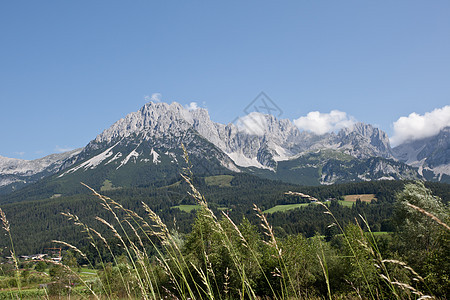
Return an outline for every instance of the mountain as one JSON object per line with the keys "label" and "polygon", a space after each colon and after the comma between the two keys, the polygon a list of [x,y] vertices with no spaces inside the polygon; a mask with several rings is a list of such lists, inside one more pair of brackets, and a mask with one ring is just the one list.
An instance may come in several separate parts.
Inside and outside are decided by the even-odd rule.
{"label": "mountain", "polygon": [[0,156],[0,194],[7,193],[23,187],[23,186],[37,181],[45,177],[55,173],[71,165],[75,162],[75,157],[80,153],[82,149],[78,149],[67,152],[56,154],[52,154],[42,158],[34,160],[28,160],[8,158]]}
{"label": "mountain", "polygon": [[228,125],[212,122],[206,109],[189,110],[177,103],[155,103],[149,102],[136,112],[132,112],[105,130],[83,148],[69,153],[60,154],[30,162],[6,159],[0,160],[0,175],[4,182],[15,180],[15,188],[43,178],[39,183],[30,186],[14,196],[17,201],[28,198],[34,193],[35,197],[47,197],[75,193],[80,189],[79,181],[85,182],[95,188],[104,190],[124,187],[168,184],[177,180],[178,175],[186,165],[182,145],[186,147],[195,175],[206,176],[236,172],[247,172],[263,177],[307,185],[330,184],[344,182],[389,179],[424,179],[414,168],[396,160],[386,133],[368,124],[358,123],[339,131],[318,135],[300,130],[289,120],[279,120],[273,116],[254,112]]}
{"label": "mountain", "polygon": [[28,186],[19,193],[3,201],[10,202],[33,198],[34,199],[74,194],[84,189],[79,182],[83,182],[96,189],[103,190],[146,185],[165,185],[175,181],[186,166],[182,145],[184,145],[189,155],[190,162],[193,166],[193,172],[200,176],[223,174],[240,171],[231,159],[223,152],[197,132],[193,127],[194,119],[190,111],[186,110],[178,103],[167,104],[163,103],[148,103],[138,111],[129,114],[124,118],[119,120],[100,134],[73,157],[73,163],[65,168],[56,171],[53,175],[46,178],[37,185]]}
{"label": "mountain", "polygon": [[394,148],[393,151],[397,159],[400,161],[417,168],[419,173],[429,180],[441,181],[450,183],[450,127],[444,127],[438,134],[434,136],[412,141],[408,141]]}
{"label": "mountain", "polygon": [[400,180],[411,179],[409,180],[424,179],[418,174],[416,169],[403,163],[380,157],[360,158],[355,157],[337,150],[329,149],[320,149],[318,150],[304,152],[294,158],[279,162],[275,171],[271,171],[264,169],[250,168],[249,172],[264,178],[276,180],[281,180],[289,183],[307,185],[326,185],[353,182],[377,180]]}
{"label": "mountain", "polygon": [[210,120],[206,110],[199,109],[196,116],[202,116],[194,124],[194,129],[227,154],[238,166],[265,168],[274,170],[279,161],[288,160],[298,154],[307,151],[321,149],[331,149],[338,150],[358,158],[380,157],[394,159],[387,135],[382,131],[370,125],[358,123],[352,127],[341,130],[338,134],[330,133],[321,136],[306,132],[300,132],[296,126],[289,120],[278,120],[273,116],[254,112],[243,118],[238,123],[225,125],[214,123]]}
{"label": "mountain", "polygon": [[371,125],[362,123],[356,123],[351,127],[342,129],[337,136],[336,141],[339,145],[338,149],[348,154],[358,158],[382,157],[389,159],[394,159],[394,155],[390,146],[389,139],[386,133],[379,129]]}

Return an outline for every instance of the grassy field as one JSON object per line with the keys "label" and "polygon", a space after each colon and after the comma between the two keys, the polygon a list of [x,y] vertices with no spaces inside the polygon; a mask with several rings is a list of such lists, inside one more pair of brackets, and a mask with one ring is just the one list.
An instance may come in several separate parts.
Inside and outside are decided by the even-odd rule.
{"label": "grassy field", "polygon": [[[37,279],[36,274],[41,274],[40,280],[34,279],[36,280],[29,282],[22,281],[20,290],[12,285],[17,280],[12,276],[0,276],[0,300],[3,299],[87,299],[87,295],[89,298],[89,292],[83,284],[81,284],[71,289],[71,295],[67,295],[56,298],[56,295],[50,296],[48,294],[48,290],[39,287],[40,284],[48,284],[55,280],[48,275],[50,273],[50,269],[46,269],[42,272],[35,271],[33,266],[27,265],[32,270],[30,274],[34,274]],[[86,282],[92,282],[98,278],[96,270],[85,267],[77,268],[72,269],[74,274]],[[19,272],[22,273],[23,269]]]}
{"label": "grassy field", "polygon": [[[374,194],[356,194],[354,195],[348,195],[344,196],[344,200],[338,200],[339,204],[345,207],[352,207],[353,204],[359,199],[364,202],[368,202],[369,204],[373,199],[377,200],[376,199]],[[281,212],[290,210],[307,206],[307,205],[312,204],[314,205],[316,203],[300,203],[298,204],[297,204],[278,205],[269,209],[265,210],[264,213],[268,213],[268,214],[277,212]],[[325,202],[326,205],[330,202]]]}
{"label": "grassy field", "polygon": [[282,205],[278,205],[267,210],[263,211],[263,213],[267,213],[268,214],[277,212],[281,212],[298,208],[306,206],[310,204],[311,203],[301,203],[299,204],[292,204]]}
{"label": "grassy field", "polygon": [[219,175],[217,176],[213,176],[205,177],[205,183],[210,186],[229,187],[231,187],[231,182],[234,177],[235,176],[229,175]]}
{"label": "grassy field", "polygon": [[357,199],[359,199],[363,202],[371,202],[372,198],[373,199],[377,200],[376,199],[374,194],[361,194],[357,195],[345,195],[344,197],[344,201],[356,202]]}
{"label": "grassy field", "polygon": [[[277,212],[281,212],[285,211],[299,208],[307,206],[311,204],[311,205],[315,205],[317,204],[313,202],[311,203],[302,203],[296,204],[278,205],[262,212],[264,213],[268,213],[268,214]],[[351,207],[355,203],[352,201],[344,201],[338,200],[339,204],[345,207]],[[324,203],[328,205],[329,201]]]}
{"label": "grassy field", "polygon": [[103,192],[104,191],[109,191],[119,189],[119,187],[114,187],[111,181],[107,179],[103,182],[103,186],[99,189]]}
{"label": "grassy field", "polygon": [[375,236],[387,235],[391,233],[392,232],[381,231],[379,232],[373,232],[371,233]]}
{"label": "grassy field", "polygon": [[200,205],[177,205],[179,206],[174,206],[171,208],[177,208],[184,212],[190,213],[193,209],[194,210],[200,209]]}
{"label": "grassy field", "polygon": [[[171,208],[175,208],[179,209],[184,212],[189,213],[194,210],[197,210],[201,208],[201,206],[199,205],[180,205],[176,206],[172,206]],[[216,207],[217,210],[221,211],[225,211],[230,210],[231,212],[231,209],[227,207]]]}
{"label": "grassy field", "polygon": [[353,201],[349,201],[343,200],[345,201],[340,200],[338,201],[340,205],[347,207],[353,207],[351,206],[355,203]]}

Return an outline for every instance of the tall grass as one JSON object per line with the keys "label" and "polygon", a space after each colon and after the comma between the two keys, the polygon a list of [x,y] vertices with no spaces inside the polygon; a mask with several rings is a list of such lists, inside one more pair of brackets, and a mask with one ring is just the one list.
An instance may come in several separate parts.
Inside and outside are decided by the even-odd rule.
{"label": "tall grass", "polygon": [[[406,264],[396,259],[385,259],[366,219],[361,216],[353,225],[342,226],[326,204],[320,203],[331,220],[331,226],[338,226],[347,253],[336,253],[318,236],[309,241],[302,237],[293,244],[277,238],[264,213],[255,204],[254,209],[262,230],[262,236],[252,231],[251,225],[238,225],[223,211],[220,218],[213,213],[204,197],[193,183],[191,167],[187,153],[183,146],[187,166],[181,175],[189,189],[189,193],[201,208],[186,245],[176,232],[170,229],[146,203],[141,203],[147,215],[142,216],[128,209],[118,202],[85,185],[99,200],[102,206],[110,215],[112,222],[100,217],[94,218],[113,235],[125,254],[125,259],[116,255],[107,239],[97,230],[83,223],[75,214],[62,213],[85,233],[98,256],[97,285],[90,283],[78,277],[92,297],[99,299],[224,299],[314,299],[325,298],[332,299],[347,298],[381,299],[430,298],[415,287],[410,282],[424,282],[423,278]],[[0,217],[3,229],[10,235],[12,256],[15,264],[17,284],[20,292],[20,276],[9,224],[4,213],[0,208]],[[336,289],[336,261],[349,269],[342,277],[353,291],[348,295],[344,296],[350,289]],[[62,241],[54,241],[76,252],[94,268],[94,262],[77,247]],[[106,248],[112,258],[112,262],[103,261],[101,245]],[[324,286],[326,291],[320,292],[320,286]],[[306,271],[308,276],[297,276]],[[297,265],[300,258],[304,264]]]}
{"label": "tall grass", "polygon": [[16,254],[12,237],[10,225],[3,210],[0,207],[0,219],[2,223],[2,227],[6,232],[10,242],[10,254],[12,259],[14,263],[15,271],[15,277],[16,283],[19,293],[19,297],[22,297],[21,284],[19,267],[18,263],[18,259],[16,255]]}

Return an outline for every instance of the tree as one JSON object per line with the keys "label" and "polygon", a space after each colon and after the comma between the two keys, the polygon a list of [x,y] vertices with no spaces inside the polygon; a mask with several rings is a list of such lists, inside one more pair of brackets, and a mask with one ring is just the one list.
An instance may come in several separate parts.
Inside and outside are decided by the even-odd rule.
{"label": "tree", "polygon": [[39,261],[35,266],[35,270],[38,272],[44,272],[47,268],[47,264],[43,261]]}
{"label": "tree", "polygon": [[[394,217],[394,222],[396,223],[398,235],[406,248],[413,250],[426,250],[430,251],[437,247],[438,237],[442,230],[441,226],[434,220],[425,214],[423,211],[427,212],[444,221],[448,218],[448,209],[442,203],[439,197],[432,195],[431,191],[425,187],[423,183],[418,181],[410,184],[406,184],[402,192],[397,195],[397,202]],[[414,209],[410,204],[416,207]]]}
{"label": "tree", "polygon": [[439,197],[432,195],[431,191],[425,187],[422,181],[405,185],[402,192],[397,195],[397,204],[394,216],[394,221],[397,226],[396,237],[398,241],[398,247],[410,266],[418,272],[424,279],[426,287],[437,296],[448,298],[450,294],[448,287],[450,286],[450,262],[448,258],[450,255],[450,231],[441,224],[449,224],[449,209],[441,201]]}

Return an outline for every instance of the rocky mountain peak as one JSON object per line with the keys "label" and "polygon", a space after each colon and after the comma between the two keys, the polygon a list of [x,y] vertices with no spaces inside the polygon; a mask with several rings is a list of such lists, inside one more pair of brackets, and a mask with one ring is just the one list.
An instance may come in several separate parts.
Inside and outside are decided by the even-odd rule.
{"label": "rocky mountain peak", "polygon": [[[66,174],[80,170],[91,170],[105,166],[121,170],[128,164],[145,164],[151,162],[157,165],[164,161],[172,163],[177,161],[175,153],[180,153],[181,143],[189,146],[188,151],[201,161],[215,161],[217,165],[233,171],[240,171],[237,167],[251,167],[276,174],[283,168],[304,160],[308,155],[312,157],[323,150],[334,151],[336,158],[347,155],[360,160],[375,158],[391,160],[386,165],[391,165],[396,158],[418,169],[421,177],[431,172],[434,180],[448,180],[442,174],[450,174],[449,159],[450,127],[444,128],[438,135],[421,140],[406,143],[395,148],[395,157],[386,133],[370,124],[357,123],[336,133],[332,132],[321,135],[306,131],[301,131],[289,120],[255,112],[241,118],[236,122],[225,125],[212,121],[207,110],[202,108],[188,109],[176,102],[170,104],[149,102],[137,111],[127,115],[105,130],[81,150],[63,155],[54,155],[34,161],[17,160],[0,157],[0,187],[17,183],[24,184],[67,168]],[[325,154],[319,158],[319,164],[323,164],[328,160]],[[305,162],[310,168],[315,164]],[[375,171],[371,166],[367,172]],[[333,165],[332,170],[338,167]],[[387,174],[386,167],[383,172]]]}
{"label": "rocky mountain peak", "polygon": [[423,173],[424,170],[432,171],[439,180],[444,175],[450,175],[450,127],[444,127],[437,135],[421,139],[406,142],[400,145],[396,146],[393,150],[397,158],[401,161],[412,166],[419,168],[419,173]]}
{"label": "rocky mountain peak", "polygon": [[181,104],[174,102],[170,104],[149,102],[143,106],[140,110],[129,114],[115,123],[95,138],[94,143],[111,143],[116,140],[132,135],[143,134],[147,137],[162,136],[169,134],[180,134],[190,128],[194,124],[194,119],[190,111],[184,108]]}
{"label": "rocky mountain peak", "polygon": [[369,124],[358,122],[351,127],[343,129],[337,134],[340,145],[340,147],[346,149],[346,153],[359,158],[366,158],[374,156],[386,158],[394,158],[394,157],[387,134],[383,131]]}
{"label": "rocky mountain peak", "polygon": [[224,125],[212,121],[207,110],[201,108],[190,110],[175,102],[170,104],[148,102],[139,111],[128,114],[125,118],[118,121],[99,135],[88,145],[87,149],[95,149],[102,143],[110,144],[126,137],[141,135],[146,139],[160,138],[166,136],[181,136],[190,129],[196,131],[202,136],[232,158],[235,163],[241,166],[248,166],[273,168],[277,161],[286,160],[303,151],[324,148],[340,149],[344,152],[358,158],[365,158],[373,156],[393,158],[387,135],[379,129],[367,124],[357,123],[352,127],[341,130],[337,135],[332,133],[319,136],[302,132],[289,120],[285,119],[280,120],[273,116],[255,112],[240,118],[235,124]]}

